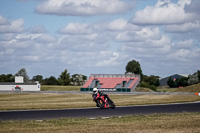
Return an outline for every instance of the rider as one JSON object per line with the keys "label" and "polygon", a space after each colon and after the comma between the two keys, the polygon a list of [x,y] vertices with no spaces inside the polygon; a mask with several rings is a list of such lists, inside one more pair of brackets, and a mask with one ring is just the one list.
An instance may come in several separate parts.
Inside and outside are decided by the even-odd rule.
{"label": "rider", "polygon": [[[103,97],[107,98],[107,94],[102,93],[104,92],[98,91],[98,89],[97,88],[93,88],[93,92],[92,97],[94,102],[96,102],[96,106],[98,106],[97,101],[96,97],[97,98],[99,96],[105,96]],[[106,108],[106,103],[105,106]]]}

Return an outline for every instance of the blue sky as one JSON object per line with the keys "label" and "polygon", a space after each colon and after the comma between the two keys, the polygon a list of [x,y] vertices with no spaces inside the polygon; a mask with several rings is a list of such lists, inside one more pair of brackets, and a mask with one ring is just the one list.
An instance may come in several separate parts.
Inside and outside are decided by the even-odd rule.
{"label": "blue sky", "polygon": [[58,77],[62,71],[67,68],[71,75],[77,73],[89,76],[91,74],[123,74],[125,71],[125,67],[128,62],[134,59],[140,62],[144,74],[149,75],[156,75],[162,77],[168,76],[172,74],[192,74],[200,69],[200,43],[199,39],[200,31],[200,12],[199,8],[200,4],[200,0],[76,0],[1,0],[0,5],[0,74],[14,74],[22,68],[26,68],[28,74],[30,78],[36,75],[43,75],[44,78],[51,76]]}

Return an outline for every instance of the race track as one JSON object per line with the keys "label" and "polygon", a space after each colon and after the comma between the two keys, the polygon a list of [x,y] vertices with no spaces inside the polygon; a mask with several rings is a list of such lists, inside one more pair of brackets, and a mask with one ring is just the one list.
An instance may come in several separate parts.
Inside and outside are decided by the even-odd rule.
{"label": "race track", "polygon": [[121,107],[117,107],[114,109],[104,109],[94,108],[76,109],[72,109],[52,110],[44,110],[24,111],[1,111],[0,114],[0,120],[40,120],[44,119],[61,118],[65,118],[69,117],[73,118],[80,117],[86,117],[90,118],[103,117],[120,116],[127,115],[149,114],[158,113],[172,113],[191,112],[200,112],[200,102],[194,102],[190,103],[173,104],[153,105],[147,105],[135,106]]}

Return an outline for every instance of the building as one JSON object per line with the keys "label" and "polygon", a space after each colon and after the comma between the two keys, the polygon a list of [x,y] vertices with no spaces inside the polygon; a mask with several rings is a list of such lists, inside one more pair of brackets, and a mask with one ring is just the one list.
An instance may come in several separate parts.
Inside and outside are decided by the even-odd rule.
{"label": "building", "polygon": [[92,91],[94,87],[95,88],[98,88],[98,90],[103,91],[108,91],[125,92],[129,92],[134,91],[135,87],[137,86],[140,81],[140,75],[132,74],[91,74],[89,78],[85,84],[84,84],[80,90],[83,91]]}
{"label": "building", "polygon": [[159,79],[160,85],[161,86],[167,86],[168,85],[167,82],[168,81],[170,77],[174,80],[181,78],[185,78],[186,77],[187,79],[188,75],[186,74],[176,74],[163,78]]}
{"label": "building", "polygon": [[0,85],[0,91],[40,91],[40,86],[39,82],[31,83],[25,83],[23,82],[23,78],[22,76],[19,76],[15,77],[15,82],[1,82]]}

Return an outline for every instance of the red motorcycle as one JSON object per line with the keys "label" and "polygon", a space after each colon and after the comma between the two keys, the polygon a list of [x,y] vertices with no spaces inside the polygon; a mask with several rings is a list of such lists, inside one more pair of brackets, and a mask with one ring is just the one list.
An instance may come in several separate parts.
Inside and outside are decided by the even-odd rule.
{"label": "red motorcycle", "polygon": [[114,109],[115,107],[115,103],[111,100],[107,94],[103,95],[97,94],[96,100],[97,106],[101,108],[101,109],[105,109],[109,108]]}

